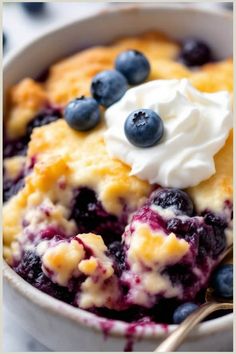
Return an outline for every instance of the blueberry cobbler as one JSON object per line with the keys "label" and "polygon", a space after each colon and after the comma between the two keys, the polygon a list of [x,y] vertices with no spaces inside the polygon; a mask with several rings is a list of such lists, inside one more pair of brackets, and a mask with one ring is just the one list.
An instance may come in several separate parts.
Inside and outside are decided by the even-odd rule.
{"label": "blueberry cobbler", "polygon": [[159,33],[148,33],[141,36],[122,39],[109,46],[89,48],[50,67],[47,78],[43,81],[26,78],[10,89],[4,128],[4,216],[4,256],[9,265],[30,284],[48,294],[72,305],[104,317],[132,322],[145,319],[159,323],[174,323],[178,307],[186,305],[192,311],[204,300],[202,296],[227,247],[232,244],[232,148],[233,142],[232,119],[233,66],[231,58],[217,62],[208,45],[194,38],[178,43]]}

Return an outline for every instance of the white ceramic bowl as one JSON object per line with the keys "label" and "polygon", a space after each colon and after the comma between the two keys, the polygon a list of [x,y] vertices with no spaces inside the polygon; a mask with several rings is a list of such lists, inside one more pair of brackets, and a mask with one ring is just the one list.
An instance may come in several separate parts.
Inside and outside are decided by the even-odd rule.
{"label": "white ceramic bowl", "polygon": [[[180,6],[160,7],[151,7],[116,9],[109,11],[104,11],[92,17],[78,21],[50,31],[8,57],[4,65],[4,88],[5,92],[10,86],[26,76],[35,77],[52,63],[78,50],[92,45],[109,43],[116,38],[122,36],[141,33],[148,30],[161,30],[169,35],[178,39],[193,35],[207,41],[219,59],[232,55],[233,33],[232,15],[228,13],[187,8]],[[166,328],[160,325],[134,327],[119,321],[108,321],[97,317],[88,312],[72,307],[45,294],[34,288],[17,275],[5,262],[3,271],[4,279],[4,300],[6,305],[15,315],[15,319],[32,335],[49,348],[56,351],[122,351],[133,342],[133,351],[152,351],[163,340],[167,333]],[[233,315],[231,314],[201,324],[193,331],[181,348],[182,351],[232,351]],[[176,326],[172,325],[167,328],[170,333]]]}

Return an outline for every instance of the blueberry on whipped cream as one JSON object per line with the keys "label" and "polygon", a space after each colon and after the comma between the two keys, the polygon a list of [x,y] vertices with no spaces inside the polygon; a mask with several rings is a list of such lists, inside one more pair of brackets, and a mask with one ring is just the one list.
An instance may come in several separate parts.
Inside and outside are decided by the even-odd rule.
{"label": "blueberry on whipped cream", "polygon": [[125,134],[128,140],[134,145],[141,148],[148,147],[152,146],[159,142],[163,135],[164,130],[163,123],[160,117],[153,111],[149,109],[139,109],[129,114],[125,122],[124,128]]}
{"label": "blueberry on whipped cream", "polygon": [[[108,152],[112,156],[118,158],[131,167],[131,174],[148,181],[152,184],[157,183],[164,187],[186,188],[197,184],[213,175],[215,171],[214,156],[224,145],[232,126],[232,118],[230,96],[226,91],[214,93],[203,93],[194,88],[186,78],[178,80],[154,80],[128,90],[121,100],[105,111],[105,118],[108,128],[104,135]],[[165,136],[159,143],[144,149],[140,149],[128,140],[123,128],[128,115],[141,107],[152,110],[161,117],[165,128]]]}

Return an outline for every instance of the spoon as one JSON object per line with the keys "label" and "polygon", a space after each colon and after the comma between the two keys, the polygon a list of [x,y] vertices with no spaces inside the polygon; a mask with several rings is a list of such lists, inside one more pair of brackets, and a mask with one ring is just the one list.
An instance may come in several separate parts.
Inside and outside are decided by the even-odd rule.
{"label": "spoon", "polygon": [[[224,299],[216,297],[212,288],[207,288],[205,296],[205,303],[193,312],[178,326],[176,330],[171,333],[153,352],[172,352],[179,348],[183,341],[191,330],[200,322],[209,315],[216,311],[221,310],[233,310],[233,301],[228,299],[226,303]],[[221,256],[222,261],[224,258],[224,263],[232,263],[233,259],[232,251],[234,246],[230,246]]]}

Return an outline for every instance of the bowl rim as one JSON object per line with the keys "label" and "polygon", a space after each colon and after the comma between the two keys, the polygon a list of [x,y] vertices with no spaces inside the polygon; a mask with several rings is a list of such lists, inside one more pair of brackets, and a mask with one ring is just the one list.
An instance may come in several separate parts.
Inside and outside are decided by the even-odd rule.
{"label": "bowl rim", "polygon": [[33,45],[42,40],[49,35],[53,35],[62,30],[66,28],[72,27],[79,22],[82,23],[88,20],[93,19],[99,17],[103,15],[113,15],[118,12],[123,13],[135,11],[156,10],[171,10],[180,12],[193,13],[206,13],[221,17],[231,21],[233,26],[233,12],[225,9],[213,8],[198,8],[193,5],[190,5],[186,8],[184,4],[173,3],[165,4],[161,3],[154,6],[149,4],[139,3],[142,5],[132,4],[131,2],[129,6],[123,6],[120,2],[117,8],[111,8],[111,7],[98,10],[98,11],[92,14],[89,14],[80,19],[74,19],[69,21],[62,24],[56,24],[49,27],[25,43],[20,47],[12,50],[10,53],[6,53],[6,57],[3,60],[3,73],[15,58],[21,54]]}
{"label": "bowl rim", "polygon": [[[98,332],[104,332],[104,326],[107,322],[111,324],[111,328],[107,331],[109,336],[111,335],[121,337],[126,336],[130,329],[134,324],[127,323],[119,320],[112,320],[98,316],[82,309],[74,307],[50,296],[37,289],[23,279],[3,260],[3,278],[9,285],[21,295],[35,305],[53,315],[58,315],[75,323],[94,330]],[[155,10],[160,9],[177,11],[189,13],[207,13],[226,18],[233,21],[233,15],[230,11],[214,8],[215,9],[205,8],[199,8],[190,5],[186,8],[183,4],[161,4],[153,6],[149,4],[133,5],[123,7],[121,2],[117,8],[105,8],[82,18],[51,26],[20,47],[7,54],[3,61],[3,76],[5,71],[10,66],[14,60],[32,46],[39,42],[49,35],[54,35],[58,32],[59,33],[66,28],[72,27],[78,23],[85,22],[104,15],[111,15],[118,12],[143,11],[152,9]],[[233,313],[218,318],[201,323],[193,330],[189,336],[190,340],[200,337],[211,335],[210,334],[232,329],[233,325]],[[133,332],[131,337],[142,338],[162,338],[176,329],[177,325],[172,324],[165,326],[161,324],[135,324],[135,330]]]}

